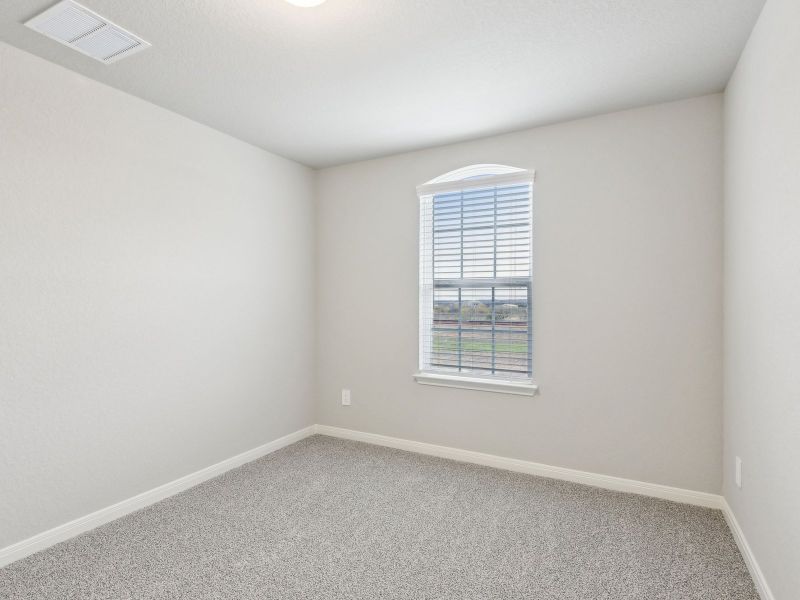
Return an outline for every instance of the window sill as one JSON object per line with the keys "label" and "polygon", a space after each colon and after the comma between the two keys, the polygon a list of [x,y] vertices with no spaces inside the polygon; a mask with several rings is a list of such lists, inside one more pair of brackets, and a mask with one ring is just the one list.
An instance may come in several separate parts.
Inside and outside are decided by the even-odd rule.
{"label": "window sill", "polygon": [[427,373],[419,372],[413,375],[415,380],[418,384],[457,388],[491,392],[530,396],[536,395],[539,387],[533,383],[521,383],[459,376],[435,373]]}

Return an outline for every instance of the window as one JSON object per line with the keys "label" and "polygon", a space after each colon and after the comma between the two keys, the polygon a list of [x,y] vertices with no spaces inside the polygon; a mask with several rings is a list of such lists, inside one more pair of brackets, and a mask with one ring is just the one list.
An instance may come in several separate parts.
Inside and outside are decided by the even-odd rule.
{"label": "window", "polygon": [[418,188],[420,207],[420,371],[415,377],[420,383],[529,394],[533,394],[532,277],[532,204],[533,172],[500,165],[475,165],[446,174]]}

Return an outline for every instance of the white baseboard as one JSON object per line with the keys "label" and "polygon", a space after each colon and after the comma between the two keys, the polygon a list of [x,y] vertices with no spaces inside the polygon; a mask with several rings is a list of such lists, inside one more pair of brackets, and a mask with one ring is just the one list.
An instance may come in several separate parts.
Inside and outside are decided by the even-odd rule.
{"label": "white baseboard", "polygon": [[762,600],[776,600],[758,563],[730,506],[723,496],[722,503],[722,511],[724,516],[747,567],[754,582],[759,595]]}
{"label": "white baseboard", "polygon": [[0,568],[22,558],[150,505],[197,485],[207,480],[294,443],[313,434],[316,428],[312,425],[255,448],[120,502],[28,538],[5,548],[0,549]]}
{"label": "white baseboard", "polygon": [[359,441],[429,455],[534,475],[573,482],[611,490],[632,493],[716,509],[722,509],[723,498],[719,495],[604,475],[527,461],[392,437],[323,425],[315,425],[315,432],[319,434]]}
{"label": "white baseboard", "polygon": [[758,590],[762,600],[775,599],[731,509],[723,497],[718,495],[565,468],[381,435],[323,425],[313,425],[138,495],[31,537],[0,550],[0,567],[78,535],[190,488],[216,476],[296,442],[315,433],[374,444],[418,453],[540,476],[569,481],[612,490],[632,493],[722,510]]}

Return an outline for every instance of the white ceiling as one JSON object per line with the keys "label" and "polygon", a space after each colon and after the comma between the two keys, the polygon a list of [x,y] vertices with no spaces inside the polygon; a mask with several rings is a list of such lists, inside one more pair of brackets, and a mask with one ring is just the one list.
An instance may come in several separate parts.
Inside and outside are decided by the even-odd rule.
{"label": "white ceiling", "polygon": [[85,0],[81,3],[154,44],[151,49],[111,65],[104,65],[26,29],[21,23],[56,2],[52,0],[4,0],[0,4],[0,39],[13,45],[271,151],[315,167],[320,167],[493,134],[545,123],[723,90],[765,0],[330,0],[316,9],[297,8],[282,0]]}

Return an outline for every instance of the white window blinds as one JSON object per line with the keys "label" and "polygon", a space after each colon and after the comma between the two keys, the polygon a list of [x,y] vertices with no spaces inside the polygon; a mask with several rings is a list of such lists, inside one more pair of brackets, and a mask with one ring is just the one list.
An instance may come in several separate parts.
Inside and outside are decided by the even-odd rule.
{"label": "white window blinds", "polygon": [[455,181],[435,182],[420,187],[420,370],[429,373],[440,373],[468,377],[531,381],[533,373],[532,332],[532,195],[533,173],[526,171],[514,170]]}

